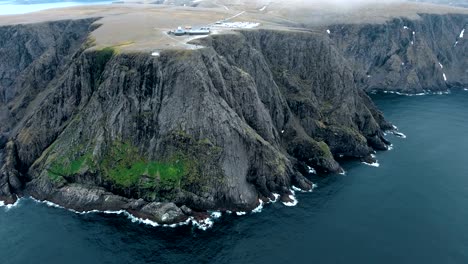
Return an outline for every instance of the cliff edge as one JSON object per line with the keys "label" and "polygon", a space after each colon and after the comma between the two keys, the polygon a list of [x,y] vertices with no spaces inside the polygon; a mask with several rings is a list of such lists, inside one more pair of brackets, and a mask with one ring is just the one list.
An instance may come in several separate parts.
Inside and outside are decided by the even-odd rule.
{"label": "cliff edge", "polygon": [[386,24],[370,25],[336,25],[325,28],[303,29],[265,29],[232,31],[195,40],[191,43],[202,47],[197,49],[164,49],[154,56],[147,52],[121,50],[116,46],[96,47],[91,34],[99,27],[94,18],[0,27],[0,106],[1,110],[0,147],[3,157],[0,179],[0,199],[12,204],[18,196],[29,195],[41,200],[47,200],[78,211],[101,210],[124,210],[137,216],[165,224],[180,222],[208,210],[248,211],[280,195],[283,202],[289,202],[292,186],[305,190],[314,188],[308,177],[314,171],[321,173],[343,172],[337,160],[344,158],[371,160],[374,150],[387,150],[389,143],[384,137],[384,131],[393,129],[364,91],[380,89],[410,92],[437,90],[466,85],[466,42],[463,37],[453,37],[468,17],[461,15],[422,15],[422,20],[395,19]]}

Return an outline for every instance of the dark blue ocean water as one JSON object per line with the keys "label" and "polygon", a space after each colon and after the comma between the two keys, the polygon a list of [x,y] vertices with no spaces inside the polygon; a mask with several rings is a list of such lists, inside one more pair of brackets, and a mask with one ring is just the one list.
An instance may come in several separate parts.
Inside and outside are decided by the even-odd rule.
{"label": "dark blue ocean water", "polygon": [[299,204],[295,207],[286,207],[279,203],[266,206],[262,213],[243,216],[226,216],[217,221],[212,229],[201,231],[188,226],[179,228],[155,228],[132,223],[125,217],[95,214],[79,215],[24,199],[18,206],[7,211],[0,207],[0,264],[35,263],[373,263],[468,263],[468,92],[454,92],[449,95],[433,95],[408,97],[395,95],[374,95],[374,100],[384,112],[387,118],[393,122],[407,135],[406,139],[389,136],[395,147],[392,151],[378,153],[379,169],[356,162],[345,163],[347,174],[314,179],[318,186],[314,193],[297,194]]}

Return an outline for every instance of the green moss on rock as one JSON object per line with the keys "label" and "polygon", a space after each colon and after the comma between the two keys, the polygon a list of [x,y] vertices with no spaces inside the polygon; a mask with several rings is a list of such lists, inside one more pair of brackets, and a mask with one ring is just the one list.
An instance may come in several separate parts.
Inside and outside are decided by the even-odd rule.
{"label": "green moss on rock", "polygon": [[175,156],[163,161],[150,161],[138,153],[138,149],[134,146],[128,143],[114,142],[112,146],[100,166],[103,176],[122,187],[128,187],[137,186],[147,188],[157,187],[158,184],[175,186],[180,185],[180,182],[186,171],[184,159]]}

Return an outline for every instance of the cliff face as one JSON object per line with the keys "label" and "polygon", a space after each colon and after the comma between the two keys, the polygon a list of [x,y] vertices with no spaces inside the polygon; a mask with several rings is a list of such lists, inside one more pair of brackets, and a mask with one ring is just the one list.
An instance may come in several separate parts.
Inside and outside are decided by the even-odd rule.
{"label": "cliff face", "polygon": [[[200,210],[249,210],[258,205],[259,199],[274,199],[274,193],[279,193],[286,201],[292,185],[309,190],[313,185],[306,177],[311,167],[323,172],[341,172],[336,156],[367,159],[374,150],[386,150],[388,142],[383,138],[383,130],[392,129],[362,89],[362,65],[374,59],[348,59],[354,51],[346,46],[351,42],[339,41],[322,33],[258,30],[211,36],[197,41],[206,48],[195,50],[165,50],[157,58],[144,53],[121,53],[111,47],[100,50],[88,49],[87,35],[92,29],[92,19],[0,28],[0,34],[11,34],[26,39],[42,38],[42,28],[52,28],[57,37],[48,39],[48,45],[34,53],[27,49],[19,49],[12,44],[2,44],[0,56],[8,56],[9,63],[1,66],[3,100],[0,106],[6,113],[0,121],[8,125],[2,126],[4,161],[0,176],[0,198],[12,203],[16,194],[46,199],[76,210],[123,210],[164,223],[184,220],[193,213],[189,208]],[[71,39],[58,37],[72,31],[76,36]]]}
{"label": "cliff face", "polygon": [[345,56],[351,63],[353,68],[357,69],[358,77],[357,82],[367,90],[381,90],[396,91],[406,93],[419,93],[425,91],[439,91],[454,87],[468,87],[468,46],[465,35],[460,37],[462,31],[468,27],[468,17],[464,15],[422,15],[420,20],[395,19],[384,24],[372,25],[336,25],[330,28],[330,37],[335,43],[338,49],[343,51]]}
{"label": "cliff face", "polygon": [[[21,174],[18,170],[26,173],[28,168],[23,166],[21,161],[16,158],[16,146],[12,143],[6,147],[8,139],[17,135],[19,129],[25,126],[23,122],[35,115],[45,97],[48,90],[56,90],[56,83],[68,66],[82,50],[89,34],[93,29],[90,24],[96,19],[64,21],[31,25],[21,25],[0,27],[0,127],[0,149],[8,154],[4,160],[5,167],[0,178],[0,197],[9,201],[15,200],[11,193],[16,193],[22,189]],[[61,129],[58,125],[52,135],[41,129],[35,131],[30,135],[33,139],[38,135],[49,138],[40,147],[54,139]],[[34,150],[35,155],[29,159],[37,158],[38,150]],[[51,117],[56,113],[49,113]],[[64,105],[64,109],[70,106]]]}

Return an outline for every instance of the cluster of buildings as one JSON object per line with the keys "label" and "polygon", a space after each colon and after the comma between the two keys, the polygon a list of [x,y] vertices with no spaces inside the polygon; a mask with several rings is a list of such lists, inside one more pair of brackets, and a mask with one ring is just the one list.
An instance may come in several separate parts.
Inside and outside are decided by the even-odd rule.
{"label": "cluster of buildings", "polygon": [[195,29],[190,26],[187,26],[183,28],[181,27],[179,27],[175,30],[170,31],[169,34],[172,34],[177,36],[190,35],[207,35],[211,33],[211,31],[209,27],[203,27],[197,28]]}

